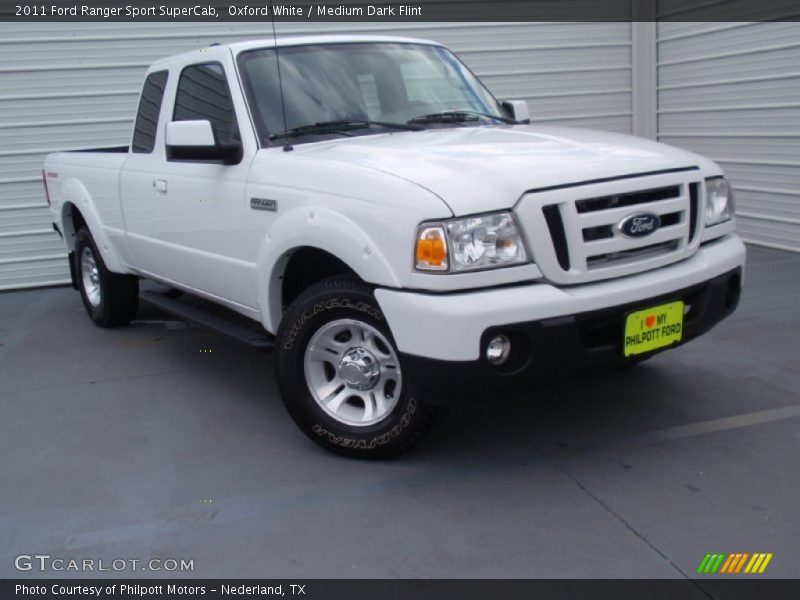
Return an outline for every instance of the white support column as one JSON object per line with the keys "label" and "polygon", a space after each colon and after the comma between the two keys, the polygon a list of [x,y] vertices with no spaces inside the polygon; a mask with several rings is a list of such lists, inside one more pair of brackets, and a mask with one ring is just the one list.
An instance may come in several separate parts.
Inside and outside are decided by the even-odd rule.
{"label": "white support column", "polygon": [[[634,135],[656,140],[657,135],[657,26],[656,21],[632,21],[632,67],[633,131]],[[654,12],[647,14],[639,11],[634,8],[634,18],[649,18],[650,14],[654,16]],[[641,3],[637,0],[633,0],[635,7],[650,4],[647,0]]]}

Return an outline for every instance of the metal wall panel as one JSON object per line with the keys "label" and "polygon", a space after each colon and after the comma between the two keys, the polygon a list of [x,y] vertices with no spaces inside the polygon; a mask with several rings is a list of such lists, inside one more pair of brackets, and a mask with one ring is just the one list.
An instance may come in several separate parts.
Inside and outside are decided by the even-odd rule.
{"label": "metal wall panel", "polygon": [[736,191],[739,232],[747,241],[800,252],[800,23],[660,23],[658,27],[658,134],[661,141],[709,156],[722,164]]}
{"label": "metal wall panel", "polygon": [[[220,42],[272,36],[269,23],[86,23],[0,23],[0,249],[0,289],[64,283],[69,279],[63,246],[51,229],[40,178],[42,160],[49,151],[128,144],[139,90],[146,67],[157,58]],[[631,31],[630,23],[478,23],[364,24],[282,23],[278,25],[278,35],[317,33],[369,33],[427,38],[445,43],[458,53],[499,97],[527,99],[535,121],[632,132]]]}

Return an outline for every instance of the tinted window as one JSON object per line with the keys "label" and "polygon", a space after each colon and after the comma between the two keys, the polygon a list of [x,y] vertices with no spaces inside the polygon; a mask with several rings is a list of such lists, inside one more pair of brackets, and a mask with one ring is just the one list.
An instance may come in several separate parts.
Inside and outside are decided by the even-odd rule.
{"label": "tinted window", "polygon": [[189,66],[184,69],[179,79],[173,121],[190,120],[208,120],[211,124],[218,142],[222,143],[240,140],[236,117],[230,92],[222,65],[214,63]]}
{"label": "tinted window", "polygon": [[151,153],[154,149],[159,116],[168,74],[165,70],[148,75],[144,84],[135,124],[132,145],[132,151],[136,153]]}

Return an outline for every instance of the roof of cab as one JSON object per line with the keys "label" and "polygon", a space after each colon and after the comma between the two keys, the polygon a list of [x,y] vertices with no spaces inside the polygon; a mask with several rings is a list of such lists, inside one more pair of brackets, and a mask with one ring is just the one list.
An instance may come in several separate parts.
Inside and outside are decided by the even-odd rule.
{"label": "roof of cab", "polygon": [[[438,42],[422,39],[402,37],[365,35],[316,35],[312,36],[299,36],[277,37],[277,47],[324,44],[365,43],[395,43],[418,44],[441,46]],[[187,62],[196,58],[199,52],[212,49],[229,48],[234,55],[246,50],[265,48],[272,48],[276,46],[276,40],[271,37],[259,39],[216,45],[164,58],[155,62],[151,65],[150,70],[157,68],[162,68],[171,64]]]}
{"label": "roof of cab", "polygon": [[[413,43],[431,45],[442,45],[436,42],[421,39],[401,37],[366,35],[317,35],[313,36],[300,36],[277,38],[278,47],[303,45],[324,44],[357,43],[381,42],[388,43]],[[235,42],[228,45],[234,53],[255,48],[275,47],[275,42],[273,38],[239,42]]]}

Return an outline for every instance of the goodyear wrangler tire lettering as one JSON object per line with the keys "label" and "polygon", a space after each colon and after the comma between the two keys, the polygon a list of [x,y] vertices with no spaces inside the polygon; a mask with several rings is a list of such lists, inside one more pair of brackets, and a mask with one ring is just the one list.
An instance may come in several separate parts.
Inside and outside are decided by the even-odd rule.
{"label": "goodyear wrangler tire lettering", "polygon": [[[327,450],[352,457],[375,459],[395,457],[415,446],[444,417],[444,409],[430,405],[416,395],[411,383],[399,376],[403,366],[396,361],[397,375],[394,380],[396,387],[384,387],[389,380],[379,379],[381,387],[374,390],[391,399],[384,414],[369,419],[366,414],[371,388],[361,386],[380,385],[365,375],[352,377],[353,361],[358,365],[359,356],[365,356],[367,348],[360,337],[329,338],[334,345],[343,344],[331,360],[324,358],[326,369],[309,370],[305,362],[306,349],[313,340],[325,339],[329,331],[337,332],[339,328],[371,331],[391,345],[391,349],[383,348],[384,355],[398,356],[390,330],[369,286],[352,278],[339,276],[318,283],[303,292],[287,309],[277,335],[280,351],[276,358],[276,376],[281,397],[291,417],[306,436]],[[333,390],[337,394],[351,392],[339,406],[362,399],[361,404],[346,406],[347,411],[358,410],[364,417],[356,419],[321,404],[324,400],[313,395],[333,381],[337,375],[340,387]],[[315,393],[305,377],[324,378],[313,382]],[[368,373],[368,362],[359,367],[362,374]],[[372,348],[376,358],[381,355],[380,349]],[[352,338],[356,340],[352,348],[347,345]],[[346,379],[341,373],[350,373]]]}
{"label": "goodyear wrangler tire lettering", "polygon": [[312,431],[319,436],[327,437],[329,442],[347,448],[373,448],[387,444],[393,439],[399,436],[402,432],[411,422],[411,417],[416,410],[416,401],[412,398],[409,403],[407,411],[403,416],[399,425],[394,427],[391,431],[375,437],[368,441],[364,440],[357,440],[349,438],[343,438],[335,435],[330,432],[321,425],[317,424],[313,425]]}
{"label": "goodyear wrangler tire lettering", "polygon": [[371,306],[364,302],[360,302],[355,305],[351,304],[348,299],[331,299],[324,302],[316,303],[310,313],[306,311],[292,324],[286,344],[284,345],[284,349],[291,349],[298,332],[305,323],[310,319],[326,310],[342,308],[351,308],[367,314],[378,320],[383,320],[383,313],[378,309]]}

